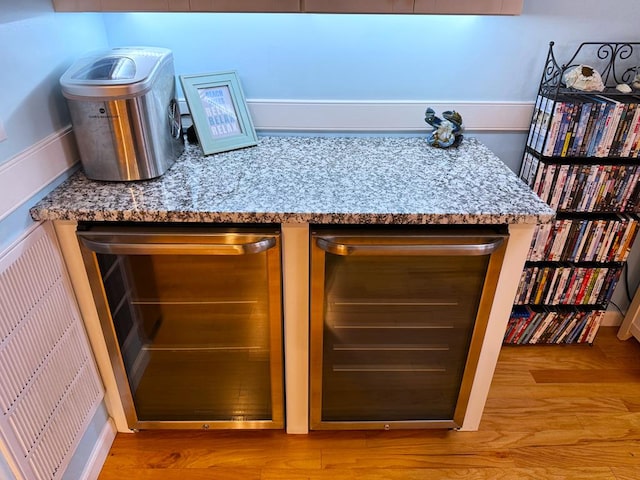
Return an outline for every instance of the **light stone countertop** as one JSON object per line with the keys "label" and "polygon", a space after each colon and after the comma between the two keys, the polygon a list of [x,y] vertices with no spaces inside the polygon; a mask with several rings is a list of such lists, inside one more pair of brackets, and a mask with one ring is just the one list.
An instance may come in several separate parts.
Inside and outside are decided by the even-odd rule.
{"label": "light stone countertop", "polygon": [[501,161],[485,146],[473,138],[465,138],[458,148],[445,150],[429,147],[424,138],[380,137],[333,137],[274,136],[260,137],[258,146],[203,157],[198,146],[187,145],[185,152],[164,175],[156,179],[133,182],[103,182],[88,180],[82,172],[76,173],[31,209],[31,216],[38,220],[177,222],[252,223],[394,224],[493,224],[544,223],[553,220],[554,211],[542,201]]}

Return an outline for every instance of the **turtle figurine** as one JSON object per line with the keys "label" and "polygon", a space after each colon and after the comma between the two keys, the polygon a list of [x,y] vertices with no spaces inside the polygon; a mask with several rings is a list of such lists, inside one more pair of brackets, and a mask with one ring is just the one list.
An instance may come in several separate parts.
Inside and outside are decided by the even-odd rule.
{"label": "turtle figurine", "polygon": [[462,117],[457,111],[445,111],[441,114],[444,118],[443,120],[435,115],[435,111],[431,108],[427,108],[425,112],[425,122],[432,126],[434,129],[427,138],[427,142],[432,146],[439,148],[457,147],[461,142],[463,138],[462,132],[463,128]]}

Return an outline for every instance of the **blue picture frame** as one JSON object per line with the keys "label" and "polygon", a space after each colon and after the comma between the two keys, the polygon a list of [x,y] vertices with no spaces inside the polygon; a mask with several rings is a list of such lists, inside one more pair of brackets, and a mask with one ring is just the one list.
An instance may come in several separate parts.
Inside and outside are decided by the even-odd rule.
{"label": "blue picture frame", "polygon": [[256,145],[258,140],[247,106],[237,73],[232,71],[193,75],[180,75],[180,81],[189,109],[198,139],[204,155],[208,155]]}

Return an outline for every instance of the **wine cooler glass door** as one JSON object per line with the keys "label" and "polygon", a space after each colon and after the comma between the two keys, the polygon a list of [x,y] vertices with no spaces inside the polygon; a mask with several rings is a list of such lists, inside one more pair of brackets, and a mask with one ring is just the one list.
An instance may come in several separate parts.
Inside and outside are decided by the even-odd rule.
{"label": "wine cooler glass door", "polygon": [[111,351],[112,363],[130,428],[283,428],[282,338],[279,233],[272,228],[268,231],[224,231],[212,229],[111,229],[94,227],[78,233],[89,272],[106,340]]}
{"label": "wine cooler glass door", "polygon": [[456,427],[461,425],[474,368],[474,358],[481,342],[506,241],[506,235],[469,230],[408,232],[400,236],[389,232],[325,231],[318,229],[312,238],[311,428],[331,428]]}

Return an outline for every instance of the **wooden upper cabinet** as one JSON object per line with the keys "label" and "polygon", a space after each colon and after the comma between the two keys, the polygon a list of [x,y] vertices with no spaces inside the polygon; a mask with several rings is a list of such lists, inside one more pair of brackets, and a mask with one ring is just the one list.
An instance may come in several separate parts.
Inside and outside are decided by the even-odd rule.
{"label": "wooden upper cabinet", "polygon": [[91,11],[96,12],[104,11],[119,12],[188,12],[190,8],[190,0],[53,0],[54,11],[67,12],[87,12]]}
{"label": "wooden upper cabinet", "polygon": [[55,11],[66,12],[95,11],[126,12],[240,12],[300,12],[300,0],[52,0]]}
{"label": "wooden upper cabinet", "polygon": [[414,0],[302,0],[303,11],[313,13],[408,13],[413,13]]}
{"label": "wooden upper cabinet", "polygon": [[469,14],[518,15],[522,12],[523,0],[52,0],[54,10],[67,12],[76,11],[113,11],[202,12],[298,12],[321,13],[374,13],[423,14]]}
{"label": "wooden upper cabinet", "polygon": [[61,12],[92,11],[101,11],[102,7],[101,0],[52,0],[53,6],[55,11]]}
{"label": "wooden upper cabinet", "polygon": [[190,11],[195,12],[300,12],[300,0],[190,0]]}
{"label": "wooden upper cabinet", "polygon": [[414,13],[421,14],[464,14],[497,15],[518,15],[522,12],[523,0],[414,0]]}

